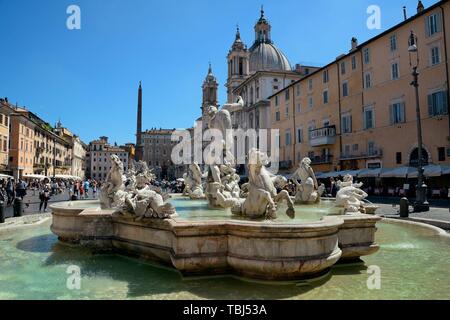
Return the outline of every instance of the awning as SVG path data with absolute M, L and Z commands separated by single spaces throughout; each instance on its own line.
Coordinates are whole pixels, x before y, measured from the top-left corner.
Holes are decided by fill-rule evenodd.
M 380 174 L 380 177 L 385 178 L 404 178 L 411 177 L 414 173 L 418 173 L 416 168 L 408 167 L 397 167 L 399 168 L 388 169 Z
M 432 177 L 439 177 L 443 175 L 450 174 L 450 166 L 433 165 L 429 165 L 424 167 L 424 176 L 429 178 Z M 410 175 L 408 176 L 411 178 L 417 178 L 418 176 L 418 171 L 417 171 Z
M 376 169 L 365 169 L 361 170 L 358 176 L 360 178 L 368 178 L 379 177 L 383 170 L 382 168 L 378 168 Z
M 31 174 L 29 175 L 25 175 L 21 178 L 26 179 L 32 179 L 43 180 L 48 177 L 44 175 L 35 174 Z
M 13 177 L 8 175 L 2 174 L 0 174 L 0 179 L 13 179 Z
M 55 175 L 54 178 L 64 180 L 83 180 L 79 177 L 70 175 Z

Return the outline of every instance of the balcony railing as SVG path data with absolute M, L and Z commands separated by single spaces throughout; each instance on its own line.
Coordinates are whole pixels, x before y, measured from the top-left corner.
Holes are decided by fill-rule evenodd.
M 326 126 L 328 127 L 318 128 L 320 129 L 315 129 L 309 132 L 309 137 L 311 147 L 315 147 L 334 144 L 336 141 L 336 127 L 334 126 Z
M 333 155 L 324 155 L 320 156 L 315 156 L 310 158 L 313 165 L 324 164 L 329 164 L 333 162 Z
M 342 154 L 341 156 L 341 160 L 346 160 L 363 159 L 376 158 L 380 158 L 383 156 L 383 152 L 382 149 L 374 149 L 367 152 L 364 152 L 356 154 Z

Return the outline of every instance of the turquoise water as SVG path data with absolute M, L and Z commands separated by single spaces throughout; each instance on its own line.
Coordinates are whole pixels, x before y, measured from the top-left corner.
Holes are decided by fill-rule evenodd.
M 221 220 L 225 219 L 244 220 L 243 218 L 233 215 L 232 214 L 230 209 L 210 209 L 206 200 L 191 200 L 184 197 L 175 196 L 168 201 L 173 204 L 176 208 L 179 219 L 191 221 L 206 220 Z M 333 206 L 333 202 L 329 201 L 323 201 L 319 204 L 314 206 L 308 205 L 295 205 L 296 216 L 293 220 L 286 215 L 287 204 L 281 203 L 277 208 L 277 219 L 274 221 L 269 222 L 271 223 L 290 223 L 295 224 L 303 222 L 308 222 L 319 221 L 324 216 L 331 213 Z
M 450 299 L 450 239 L 432 235 L 420 228 L 380 222 L 376 240 L 381 244 L 381 252 L 363 259 L 365 263 L 357 265 L 342 265 L 333 267 L 330 275 L 319 282 L 309 283 L 305 282 L 282 284 L 257 283 L 230 277 L 184 279 L 175 271 L 157 266 L 138 260 L 116 255 L 97 254 L 82 248 L 70 247 L 58 243 L 57 238 L 49 231 L 50 221 L 39 226 L 23 228 L 0 234 L 0 299 Z M 68 290 L 66 284 L 68 276 L 67 268 L 73 264 L 81 267 L 81 290 Z M 367 266 L 378 265 L 381 271 L 381 290 L 368 290 L 366 285 L 368 277 Z

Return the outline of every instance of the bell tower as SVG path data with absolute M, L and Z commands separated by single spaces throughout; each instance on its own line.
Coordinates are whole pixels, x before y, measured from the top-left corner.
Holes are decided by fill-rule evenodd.
M 233 94 L 233 90 L 241 84 L 248 77 L 249 73 L 249 52 L 246 46 L 241 39 L 239 27 L 237 27 L 236 33 L 235 40 L 229 52 L 227 57 L 228 65 L 228 78 L 226 86 L 227 88 L 227 97 L 228 103 L 232 103 L 236 102 L 237 97 Z
M 207 75 L 202 86 L 203 95 L 202 102 L 202 115 L 203 115 L 208 112 L 207 111 L 209 106 L 218 106 L 218 83 L 216 78 L 213 74 L 211 64 L 209 64 L 208 74 Z

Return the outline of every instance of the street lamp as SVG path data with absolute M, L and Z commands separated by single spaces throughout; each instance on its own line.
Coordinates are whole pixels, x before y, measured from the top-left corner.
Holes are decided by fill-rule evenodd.
M 416 118 L 417 126 L 418 148 L 418 184 L 416 190 L 416 201 L 414 204 L 414 212 L 425 212 L 430 210 L 429 205 L 427 201 L 427 187 L 424 181 L 424 172 L 422 154 L 423 147 L 422 136 L 421 114 L 420 110 L 419 89 L 418 77 L 419 75 L 418 70 L 419 60 L 419 56 L 417 42 L 417 37 L 412 30 L 409 39 L 408 46 L 409 58 L 410 66 L 412 70 L 413 80 L 410 84 L 415 88 L 416 104 Z

